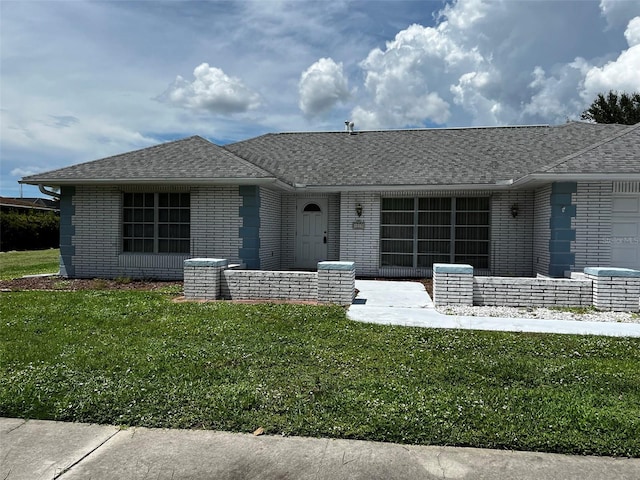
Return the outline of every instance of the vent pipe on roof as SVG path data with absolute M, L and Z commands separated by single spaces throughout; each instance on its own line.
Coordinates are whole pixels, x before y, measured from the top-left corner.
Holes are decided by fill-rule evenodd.
M 345 120 L 345 131 L 349 133 L 350 134 L 354 134 L 354 122 L 352 121 L 347 120 L 346 122 Z

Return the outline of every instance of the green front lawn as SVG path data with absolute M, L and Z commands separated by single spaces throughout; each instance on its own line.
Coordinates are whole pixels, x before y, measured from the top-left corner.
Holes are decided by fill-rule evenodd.
M 59 271 L 59 249 L 49 249 L 47 250 L 0 252 L 0 280 L 5 280 L 17 278 L 27 275 L 31 275 L 49 273 L 55 273 Z
M 454 445 L 599 455 L 640 456 L 640 339 L 425 329 L 362 324 L 346 320 L 343 308 L 293 305 L 249 305 L 225 303 L 174 303 L 166 293 L 107 291 L 71 292 L 27 292 L 0 293 L 0 415 L 7 416 L 172 428 L 200 428 L 250 432 L 262 426 L 268 434 L 300 435 L 362 439 L 418 444 Z

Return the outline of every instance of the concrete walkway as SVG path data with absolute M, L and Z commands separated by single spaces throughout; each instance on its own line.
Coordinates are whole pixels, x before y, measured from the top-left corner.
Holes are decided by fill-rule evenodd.
M 356 280 L 356 288 L 360 291 L 353 304 L 348 308 L 347 317 L 360 322 L 421 327 L 526 332 L 574 334 L 591 334 L 595 335 L 640 337 L 640 324 L 604 322 L 588 322 L 564 320 L 552 320 L 444 315 L 436 311 L 432 301 L 420 282 L 364 280 Z
M 128 480 L 233 479 L 313 479 L 317 480 L 340 479 L 489 479 L 494 480 L 509 479 L 534 480 L 563 479 L 600 480 L 604 478 L 637 480 L 640 469 L 640 459 L 572 456 L 469 448 L 414 446 L 385 443 L 293 437 L 258 436 L 198 430 L 173 430 L 138 428 L 121 429 L 111 426 L 0 418 L 0 479 L 7 480 L 88 480 L 124 479 Z

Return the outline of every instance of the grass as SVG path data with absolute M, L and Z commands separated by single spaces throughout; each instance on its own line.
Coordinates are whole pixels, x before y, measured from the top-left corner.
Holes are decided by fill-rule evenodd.
M 581 454 L 640 457 L 640 339 L 427 329 L 361 324 L 347 320 L 341 307 L 212 303 L 173 303 L 167 293 L 128 291 L 47 292 L 27 291 L 0 294 L 0 415 L 6 416 L 155 427 L 216 429 L 249 433 L 262 426 L 267 434 L 335 437 L 419 444 L 454 445 Z
M 56 273 L 59 269 L 59 249 L 47 249 L 49 250 L 0 252 L 0 280 L 7 280 L 29 275 L 48 273 Z

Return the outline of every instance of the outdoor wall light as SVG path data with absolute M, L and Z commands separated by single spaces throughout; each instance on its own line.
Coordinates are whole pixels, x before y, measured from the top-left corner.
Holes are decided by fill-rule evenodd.
M 511 207 L 511 214 L 513 218 L 516 218 L 518 216 L 519 212 L 519 208 L 518 204 L 513 204 Z
M 359 203 L 357 203 L 355 207 L 355 210 L 358 217 L 361 217 L 363 212 L 363 208 L 361 204 Z

